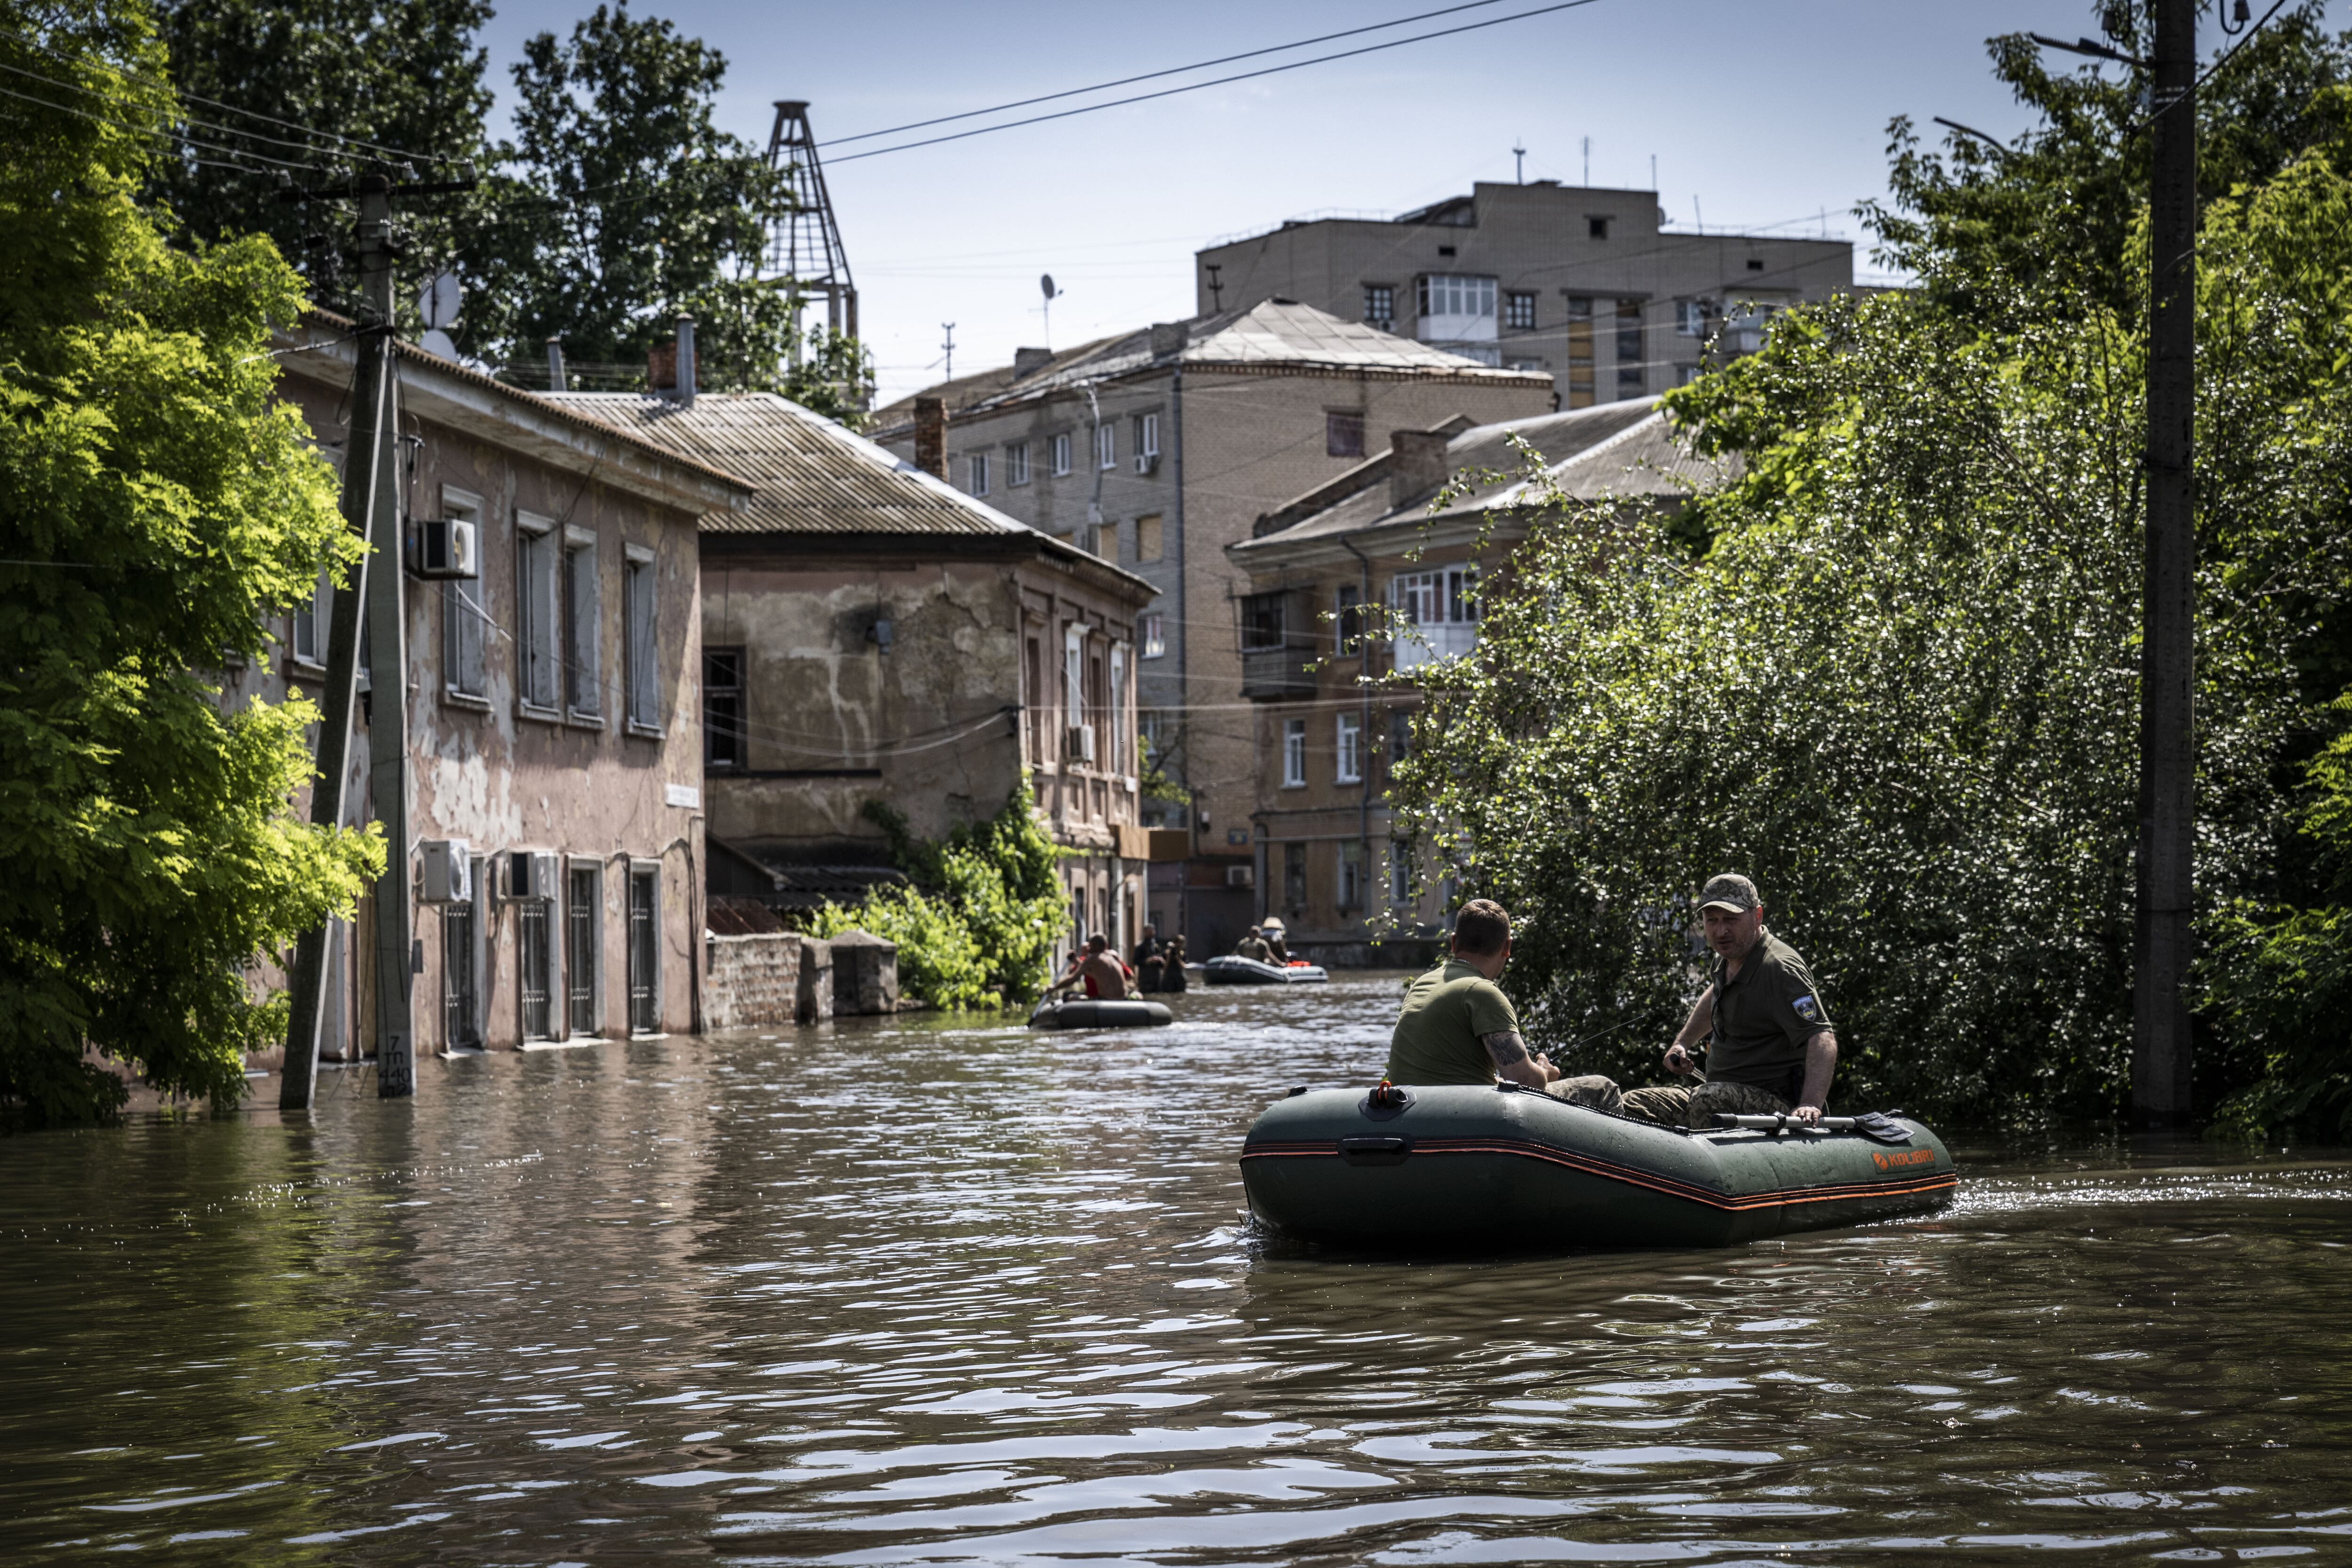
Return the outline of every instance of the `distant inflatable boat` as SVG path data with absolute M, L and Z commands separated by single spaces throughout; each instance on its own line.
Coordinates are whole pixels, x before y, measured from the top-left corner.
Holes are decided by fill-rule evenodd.
M 1301 1091 L 1266 1109 L 1249 1132 L 1239 1158 L 1251 1212 L 1263 1228 L 1287 1238 L 1384 1249 L 1444 1249 L 1465 1245 L 1557 1249 L 1717 1246 L 1931 1211 L 1951 1201 L 1957 1180 L 1948 1150 L 1928 1128 L 1898 1115 L 1828 1119 L 1815 1131 L 1782 1118 L 1746 1115 L 1711 1132 L 1691 1133 L 1596 1111 L 1509 1085 Z
M 1296 960 L 1285 965 L 1230 955 L 1209 958 L 1203 966 L 1205 983 L 1214 986 L 1318 983 L 1328 981 L 1328 972 L 1320 967 Z
M 1028 1019 L 1029 1028 L 1078 1030 L 1158 1026 L 1172 1023 L 1173 1014 L 1163 1003 L 1133 999 L 1098 999 L 1080 998 L 1048 1003 L 1039 1008 Z

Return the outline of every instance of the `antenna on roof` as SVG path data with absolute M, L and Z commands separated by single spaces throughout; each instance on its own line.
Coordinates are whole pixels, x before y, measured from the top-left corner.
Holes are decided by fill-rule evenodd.
M 1515 158 L 1515 173 L 1516 183 L 1524 184 L 1524 159 L 1527 151 L 1519 139 L 1516 139 L 1512 151 Z
M 1040 284 L 1044 303 L 1041 308 L 1045 320 L 1044 333 L 1046 346 L 1050 350 L 1050 307 L 1052 302 L 1066 292 L 1058 288 L 1051 274 L 1047 273 L 1041 276 Z
M 953 347 L 952 333 L 955 323 L 945 321 L 942 325 L 944 333 L 943 350 L 943 380 L 952 380 L 952 354 Z
M 823 294 L 827 301 L 827 324 L 832 332 L 855 337 L 858 334 L 857 295 L 820 163 L 804 100 L 778 100 L 767 156 L 770 165 L 783 175 L 789 201 L 788 210 L 771 225 L 767 260 L 771 270 L 791 278 L 804 296 Z

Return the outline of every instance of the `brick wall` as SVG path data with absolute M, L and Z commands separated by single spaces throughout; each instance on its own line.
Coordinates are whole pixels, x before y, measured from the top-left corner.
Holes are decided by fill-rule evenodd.
M 705 988 L 705 1027 L 710 1030 L 792 1025 L 796 1019 L 803 938 L 795 932 L 708 936 L 709 971 Z

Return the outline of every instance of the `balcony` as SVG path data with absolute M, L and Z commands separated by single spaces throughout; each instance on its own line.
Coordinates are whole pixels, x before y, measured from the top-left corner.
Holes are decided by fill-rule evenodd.
M 1310 666 L 1317 657 L 1314 646 L 1303 643 L 1243 648 L 1243 697 L 1255 702 L 1312 697 L 1317 690 L 1317 679 Z

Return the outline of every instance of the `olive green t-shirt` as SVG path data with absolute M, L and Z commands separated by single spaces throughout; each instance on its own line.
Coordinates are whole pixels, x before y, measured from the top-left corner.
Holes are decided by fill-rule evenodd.
M 1485 1034 L 1519 1030 L 1514 1008 L 1500 989 L 1468 963 L 1453 958 L 1411 982 L 1394 1030 L 1385 1076 L 1393 1083 L 1408 1085 L 1490 1084 L 1497 1081 L 1493 1061 L 1481 1040 Z
M 1816 1032 L 1833 1028 L 1830 1013 L 1802 957 L 1767 930 L 1743 962 L 1737 977 L 1726 978 L 1727 964 L 1719 956 L 1713 965 L 1712 1037 L 1706 1063 L 1708 1078 L 1765 1089 L 1795 1104 L 1802 1091 L 1805 1042 Z

